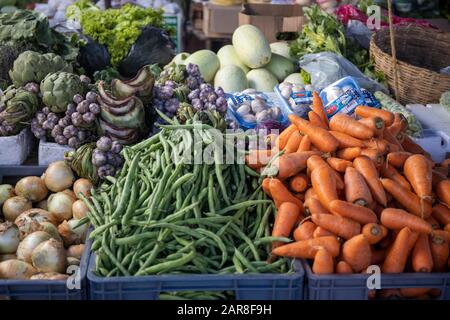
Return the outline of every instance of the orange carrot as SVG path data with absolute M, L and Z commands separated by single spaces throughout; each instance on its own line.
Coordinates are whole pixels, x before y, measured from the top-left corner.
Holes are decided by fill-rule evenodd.
M 408 126 L 408 122 L 406 118 L 403 114 L 399 113 L 394 113 L 394 121 L 390 127 L 389 126 L 391 133 L 394 129 L 395 131 L 393 132 L 402 132 L 406 130 Z
M 313 98 L 312 109 L 320 118 L 322 122 L 322 123 L 326 125 L 326 128 L 328 128 L 329 123 L 328 118 L 323 105 L 323 102 L 318 93 L 319 92 L 314 91 L 313 94 Z
M 322 205 L 326 208 L 328 208 L 329 204 L 332 200 L 338 199 L 336 183 L 336 179 L 333 174 L 332 169 L 326 166 L 322 166 L 312 171 L 311 176 L 311 180 L 312 186 L 317 194 Z
M 379 117 L 370 117 L 366 118 L 362 118 L 357 121 L 361 123 L 369 128 L 374 131 L 375 136 L 380 138 L 383 136 L 383 132 L 385 128 L 385 123 L 383 119 Z
M 317 213 L 321 213 L 330 214 L 330 213 L 327 209 L 323 207 L 321 203 L 318 199 L 311 197 L 305 201 L 305 211 L 307 215 L 309 215 Z
M 424 156 L 419 154 L 411 155 L 404 163 L 403 171 L 406 177 L 410 183 L 415 192 L 421 199 L 426 198 L 431 198 L 432 186 L 432 169 L 428 161 Z
M 382 225 L 375 223 L 369 223 L 365 225 L 364 225 L 362 229 L 362 233 L 366 238 L 371 245 L 373 245 L 379 242 L 384 238 L 387 236 L 388 232 L 387 228 Z
M 306 135 L 308 135 L 311 141 L 320 151 L 325 152 L 334 152 L 339 146 L 339 142 L 326 130 L 322 128 L 313 125 L 308 121 L 301 118 L 292 114 L 288 116 L 291 122 L 291 123 L 295 124 L 300 131 Z
M 432 209 L 431 202 L 427 200 L 422 201 L 417 195 L 401 186 L 400 184 L 390 179 L 381 179 L 381 183 L 386 190 L 390 194 L 405 208 L 410 212 L 417 216 L 424 218 L 428 218 L 432 213 Z
M 439 183 L 438 184 L 436 188 L 436 194 L 438 197 L 440 201 L 441 201 L 449 207 L 450 207 L 450 180 L 444 180 Z
M 307 175 L 303 174 L 298 174 L 290 178 L 289 183 L 290 189 L 293 191 L 298 193 L 303 192 L 307 189 L 309 181 Z
M 412 154 L 408 152 L 402 151 L 398 151 L 400 152 L 392 152 L 388 154 L 386 159 L 388 163 L 397 168 L 402 169 L 404 164 L 408 157 L 410 157 Z
M 281 132 L 276 141 L 276 146 L 277 146 L 279 150 L 283 150 L 285 147 L 292 133 L 298 131 L 297 127 L 293 124 L 291 124 L 291 125 Z
M 321 227 L 317 227 L 314 231 L 313 234 L 313 238 L 315 238 L 327 236 L 336 236 L 336 235 L 329 231 Z
M 430 156 L 428 152 L 427 152 L 413 140 L 409 136 L 405 136 L 404 139 L 404 140 L 401 144 L 405 151 L 410 152 L 414 154 L 421 154 L 427 156 L 427 158 L 430 158 Z
M 342 250 L 342 259 L 348 263 L 355 272 L 360 272 L 365 269 L 370 265 L 371 259 L 371 254 L 372 254 L 370 245 L 364 235 L 359 234 L 346 241 L 343 245 Z
M 316 169 L 321 167 L 325 167 L 329 168 L 335 178 L 336 182 L 336 185 L 337 189 L 341 190 L 345 187 L 342 179 L 340 175 L 333 169 L 329 166 L 327 162 L 317 155 L 314 155 L 309 158 L 307 162 L 307 166 L 309 170 L 310 173 Z
M 326 229 L 336 235 L 340 237 L 345 239 L 349 239 L 353 237 L 361 232 L 361 228 L 360 224 L 354 221 L 347 218 L 332 215 L 328 214 L 311 214 L 312 220 L 316 225 Z
M 327 130 L 328 128 L 328 126 L 324 123 L 323 122 L 319 115 L 313 111 L 309 111 L 311 112 L 308 112 L 308 118 L 311 124 L 315 126 L 320 127 Z
M 442 204 L 437 204 L 433 207 L 432 211 L 432 215 L 440 224 L 444 226 L 450 224 L 450 209 L 446 206 Z
M 361 140 L 353 137 L 345 133 L 340 132 L 336 131 L 328 131 L 338 140 L 340 149 L 346 148 L 357 147 L 362 148 L 366 146 L 366 144 Z
M 326 159 L 329 166 L 333 169 L 338 172 L 343 173 L 346 171 L 347 167 L 353 167 L 353 166 L 352 162 L 337 158 L 331 157 Z
M 393 152 L 394 150 L 395 149 L 391 147 L 393 146 L 397 146 L 394 148 L 398 151 L 405 151 L 401 143 L 397 138 L 397 137 L 392 135 L 389 130 L 385 129 L 383 134 L 383 138 L 391 144 L 390 148 Z
M 394 114 L 388 111 L 383 110 L 366 106 L 358 106 L 355 110 L 355 114 L 363 118 L 374 117 L 378 117 L 383 119 L 387 127 L 391 125 L 394 121 Z
M 369 206 L 373 201 L 372 196 L 370 190 L 365 181 L 362 175 L 353 167 L 346 168 L 344 179 L 345 185 L 345 197 L 348 202 L 356 204 L 363 206 Z
M 386 251 L 384 250 L 372 250 L 372 254 L 371 263 L 369 264 L 374 265 L 380 265 L 382 264 L 384 260 L 386 255 Z
M 349 147 L 351 148 L 346 148 L 338 150 L 336 153 L 336 157 L 340 158 L 345 160 L 352 161 L 356 158 L 360 156 L 361 152 L 361 148 L 357 147 Z
M 414 247 L 412 254 L 412 267 L 415 272 L 431 272 L 433 268 L 433 258 L 431 252 L 429 240 L 428 236 L 424 234 L 420 234 L 418 239 Z
M 271 150 L 251 150 L 248 155 L 247 154 L 245 158 L 247 166 L 255 170 L 265 166 L 268 164 L 271 158 Z
M 382 153 L 375 149 L 369 149 L 363 148 L 361 151 L 361 156 L 365 156 L 371 159 L 377 168 L 379 168 L 383 166 L 384 160 Z
M 308 201 L 308 199 L 313 198 L 317 199 L 317 200 L 319 199 L 317 195 L 317 194 L 312 187 L 308 189 L 305 193 L 305 201 Z
M 272 237 L 289 237 L 296 223 L 300 217 L 300 208 L 296 204 L 288 202 L 283 202 L 279 207 L 277 213 L 275 217 L 274 225 L 272 231 Z M 283 244 L 280 242 L 275 242 L 272 245 L 272 249 Z
M 407 298 L 418 298 L 422 296 L 427 294 L 431 289 L 432 288 L 401 288 L 400 291 L 401 296 Z
M 307 240 L 313 238 L 313 233 L 316 227 L 316 226 L 313 222 L 309 221 L 306 221 L 302 223 L 294 230 L 293 236 L 295 241 Z
M 307 151 L 303 152 L 296 152 L 282 155 L 279 158 L 275 160 L 274 165 L 278 170 L 277 178 L 281 179 L 285 179 L 295 175 L 300 172 L 306 168 L 307 161 L 311 156 L 319 154 L 319 152 L 313 151 Z
M 346 261 L 342 260 L 338 262 L 336 266 L 336 273 L 339 274 L 352 274 L 353 272 L 352 268 Z
M 377 217 L 375 213 L 371 209 L 361 206 L 348 202 L 340 200 L 335 200 L 330 203 L 329 208 L 332 213 L 336 215 L 350 219 L 362 224 L 373 223 L 377 222 Z
M 408 227 L 412 231 L 420 233 L 429 234 L 433 231 L 431 225 L 422 219 L 403 210 L 391 208 L 388 208 L 382 211 L 381 218 L 381 223 L 385 226 L 390 229 L 397 230 L 403 229 L 404 227 Z
M 424 220 L 426 221 L 432 226 L 433 230 L 438 229 L 440 229 L 441 228 L 439 222 L 432 216 L 431 216 Z
M 272 179 L 268 178 L 265 178 L 262 183 L 262 187 L 265 193 L 270 197 L 272 197 L 270 191 L 270 180 Z
M 352 162 L 355 168 L 364 178 L 370 189 L 375 200 L 384 206 L 386 206 L 387 202 L 386 194 L 380 181 L 378 173 L 376 168 L 373 162 L 368 157 L 362 156 L 357 158 Z
M 431 237 L 430 246 L 433 259 L 434 266 L 433 271 L 437 272 L 441 272 L 445 271 L 449 256 L 449 245 L 447 241 L 443 235 L 435 231 L 435 234 Z
M 365 146 L 369 149 L 374 149 L 376 150 L 383 155 L 384 155 L 390 152 L 390 146 L 391 144 L 387 141 L 383 139 L 375 139 L 376 138 L 364 142 Z
M 277 256 L 281 256 L 295 258 L 313 259 L 319 248 L 322 247 L 328 251 L 332 257 L 338 257 L 340 250 L 340 243 L 337 238 L 332 236 L 316 238 L 306 240 L 298 241 L 281 246 L 274 249 L 272 253 Z
M 334 270 L 334 263 L 333 258 L 330 254 L 325 248 L 321 247 L 320 247 L 315 255 L 312 270 L 315 274 L 332 274 Z
M 394 241 L 391 248 L 387 254 L 384 262 L 382 267 L 382 271 L 386 273 L 401 273 L 404 271 L 411 249 L 411 239 L 415 237 L 413 233 L 408 227 L 404 227 L 406 228 L 401 229 Z
M 382 167 L 381 170 L 381 174 L 383 178 L 387 178 L 393 180 L 401 185 L 406 189 L 411 191 L 411 186 L 407 180 L 392 166 L 392 165 L 388 164 L 387 165 Z
M 299 131 L 294 131 L 290 136 L 284 149 L 285 153 L 286 154 L 293 153 L 297 151 L 303 136 L 301 134 Z
M 275 179 L 275 178 L 270 180 L 270 192 L 275 203 L 276 208 L 280 207 L 282 203 L 287 202 L 291 202 L 297 205 L 300 209 L 300 215 L 303 215 L 304 210 L 302 201 L 293 196 L 282 182 L 278 179 Z
M 299 145 L 299 147 L 297 151 L 298 152 L 306 151 L 310 151 L 311 149 L 311 141 L 308 135 L 304 135 Z
M 366 140 L 374 137 L 374 131 L 369 128 L 356 120 L 350 116 L 342 113 L 338 113 L 331 118 L 330 123 L 330 129 L 334 131 L 342 132 L 347 134 L 358 139 Z

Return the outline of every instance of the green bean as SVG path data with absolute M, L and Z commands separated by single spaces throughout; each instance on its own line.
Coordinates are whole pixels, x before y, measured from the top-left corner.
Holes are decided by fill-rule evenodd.
M 262 204 L 267 203 L 271 203 L 271 201 L 269 200 L 248 200 L 250 201 L 246 201 L 236 204 L 226 207 L 218 211 L 217 210 L 217 214 L 222 215 L 231 211 L 237 210 L 243 208 L 247 208 L 251 206 L 257 205 L 261 203 Z
M 268 219 L 271 213 L 272 209 L 272 208 L 270 205 L 266 210 L 256 233 L 255 239 L 259 239 L 262 238 L 265 228 L 265 227 L 268 223 Z
M 268 237 L 264 237 L 254 241 L 254 244 L 257 245 L 269 243 L 276 242 L 278 242 L 289 243 L 293 241 L 289 238 L 283 237 L 274 237 L 270 236 Z
M 173 190 L 177 190 L 181 186 L 186 183 L 193 179 L 194 175 L 193 173 L 186 173 L 186 174 L 180 177 L 173 183 L 172 188 Z
M 212 214 L 216 214 L 215 210 L 214 193 L 214 182 L 213 177 L 214 176 L 210 175 L 208 181 L 208 200 L 209 210 Z
M 159 253 L 161 249 L 162 243 L 167 236 L 171 232 L 167 229 L 165 229 L 160 231 L 160 233 L 158 237 L 157 243 L 154 247 L 152 251 L 152 254 L 147 259 L 143 265 L 136 274 L 137 275 L 142 275 L 144 272 L 145 268 L 147 268 L 152 263 L 154 259 L 156 259 L 157 254 Z
M 244 273 L 244 270 L 242 265 L 240 261 L 236 256 L 237 255 L 233 255 L 232 259 L 234 266 L 236 270 L 236 273 Z
M 129 190 L 131 189 L 131 185 L 133 182 L 135 178 L 138 164 L 140 158 L 138 153 L 133 159 L 131 163 L 129 172 L 128 172 L 123 190 L 118 205 L 112 215 L 113 217 L 117 217 L 119 214 L 123 212 L 128 201 L 130 194 Z
M 119 262 L 111 251 L 106 242 L 107 238 L 107 233 L 106 231 L 103 235 L 103 242 L 102 247 L 108 257 L 122 273 L 126 276 L 130 276 L 130 273 L 124 267 L 121 262 Z
M 137 188 L 137 184 L 138 183 L 134 182 L 132 187 L 131 188 L 131 193 L 128 206 L 123 216 L 122 215 L 122 219 L 121 223 L 126 225 L 126 221 L 131 217 L 131 215 L 135 213 L 135 209 L 137 204 L 136 202 L 138 194 Z
M 236 247 L 235 251 L 235 255 L 238 260 L 247 268 L 252 272 L 257 273 L 259 273 L 257 269 L 254 267 L 252 265 Z
M 223 179 L 221 166 L 220 163 L 221 162 L 216 162 L 215 167 L 216 178 L 219 184 L 220 190 L 221 188 L 222 195 L 224 199 L 226 204 L 229 205 L 231 204 L 227 193 L 225 183 Z
M 177 188 L 176 193 L 176 209 L 178 212 L 181 208 L 183 199 L 182 200 L 183 193 L 182 195 L 182 190 L 181 188 Z
M 123 245 L 132 245 L 144 239 L 153 238 L 157 237 L 159 233 L 157 232 L 144 232 L 139 234 L 121 238 L 116 238 L 115 240 L 115 244 L 120 246 Z
M 231 224 L 231 228 L 237 233 L 238 237 L 242 239 L 248 246 L 252 252 L 253 255 L 256 260 L 261 260 L 261 259 L 252 241 L 234 224 Z
M 154 274 L 160 272 L 166 273 L 171 270 L 174 269 L 178 268 L 188 263 L 193 260 L 196 256 L 196 252 L 197 251 L 193 250 L 189 253 L 185 254 L 180 258 L 176 260 L 173 260 L 154 265 L 150 267 L 142 269 L 137 273 L 138 275 L 149 274 Z
M 101 234 L 102 234 L 108 229 L 114 225 L 118 223 L 118 221 L 114 220 L 102 225 L 94 229 L 90 234 L 90 239 L 92 239 Z
M 187 212 L 193 209 L 199 205 L 199 202 L 194 202 L 194 203 L 190 205 L 185 207 L 178 211 L 165 217 L 165 218 L 160 221 L 162 222 L 167 222 L 169 223 L 181 217 Z
M 197 228 L 196 231 L 214 240 L 217 244 L 219 248 L 222 252 L 222 259 L 221 266 L 226 262 L 228 254 L 227 251 L 226 247 L 222 240 L 221 240 L 219 236 L 218 236 L 212 232 L 205 229 Z

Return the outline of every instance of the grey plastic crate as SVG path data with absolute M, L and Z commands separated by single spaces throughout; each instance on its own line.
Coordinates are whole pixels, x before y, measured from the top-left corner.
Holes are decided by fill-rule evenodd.
M 87 267 L 89 260 L 91 242 L 88 240 L 85 245 L 85 249 L 80 262 L 80 267 L 77 272 L 71 275 L 68 280 L 0 280 L 0 298 L 11 300 L 84 300 L 87 298 L 86 277 Z M 0 166 L 0 183 L 9 183 L 14 185 L 19 179 L 25 176 L 40 176 L 45 170 L 46 166 Z M 78 282 L 79 286 L 75 286 Z M 69 289 L 68 285 L 73 289 Z
M 0 137 L 0 165 L 21 165 L 28 157 L 35 142 L 35 140 L 29 128 L 24 128 L 21 132 L 14 136 Z
M 194 291 L 219 292 L 232 291 L 235 295 L 236 300 L 303 300 L 304 269 L 298 260 L 295 266 L 296 272 L 291 274 L 261 274 L 219 275 L 207 274 L 209 275 L 166 275 L 131 277 L 102 277 L 96 276 L 93 272 L 95 265 L 95 253 L 91 253 L 87 277 L 89 290 L 89 300 L 158 300 L 160 293 L 187 291 Z
M 313 273 L 309 264 L 307 261 L 303 261 L 305 273 L 305 299 L 310 300 L 368 300 L 369 294 L 369 290 L 367 285 L 368 274 L 360 274 L 340 275 L 336 274 L 324 275 L 318 275 Z M 400 274 L 381 274 L 381 289 L 414 288 L 433 288 L 438 289 L 442 292 L 438 300 L 450 300 L 450 273 L 404 273 Z

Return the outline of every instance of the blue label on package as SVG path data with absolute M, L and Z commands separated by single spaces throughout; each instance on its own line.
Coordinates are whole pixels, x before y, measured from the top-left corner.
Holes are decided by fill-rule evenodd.
M 313 95 L 312 91 L 301 91 L 299 92 L 292 92 L 292 95 L 291 93 L 290 97 L 293 101 L 295 105 L 307 104 L 308 105 L 312 104 L 313 99 Z
M 381 108 L 381 104 L 380 103 L 371 92 L 363 88 L 360 89 L 363 95 L 363 97 L 365 101 L 365 105 L 376 108 Z
M 342 95 L 331 103 L 326 106 L 325 110 L 329 118 L 339 112 L 342 112 L 349 115 L 353 113 L 357 106 L 364 104 L 365 100 L 361 96 L 359 90 L 351 88 L 349 89 Z

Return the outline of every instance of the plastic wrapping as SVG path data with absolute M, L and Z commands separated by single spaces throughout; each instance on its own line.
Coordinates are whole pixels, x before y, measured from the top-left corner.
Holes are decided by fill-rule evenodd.
M 331 52 L 321 52 L 323 53 L 305 55 L 300 61 L 300 67 L 310 74 L 312 84 L 316 89 L 320 90 L 341 79 L 348 76 L 352 76 L 360 87 L 364 88 L 373 93 L 377 91 L 388 93 L 388 90 L 383 85 L 367 77 L 352 63 L 342 56 Z

